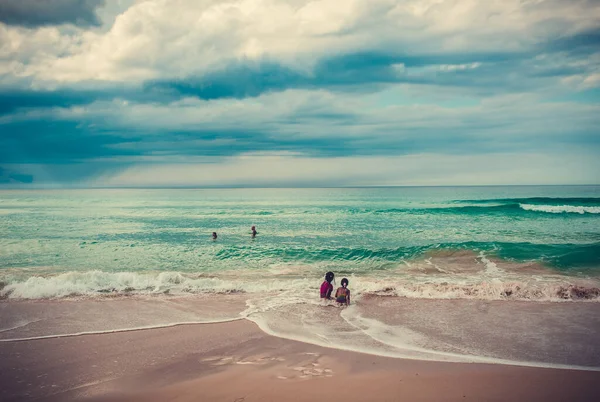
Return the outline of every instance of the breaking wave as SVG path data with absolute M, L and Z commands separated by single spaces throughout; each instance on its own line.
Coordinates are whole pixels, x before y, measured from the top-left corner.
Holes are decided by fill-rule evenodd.
M 493 214 L 505 214 L 509 215 L 522 213 L 550 213 L 557 214 L 562 213 L 585 214 L 600 214 L 600 203 L 595 203 L 591 201 L 576 203 L 571 203 L 572 199 L 564 200 L 563 203 L 554 203 L 550 201 L 547 203 L 539 203 L 544 199 L 536 198 L 534 199 L 519 199 L 468 201 L 456 201 L 448 205 L 441 205 L 425 208 L 400 208 L 378 209 L 360 209 L 354 208 L 346 210 L 346 213 L 351 215 L 362 214 L 384 215 L 403 214 L 461 214 L 470 215 Z
M 523 204 L 519 204 L 521 208 L 527 211 L 531 211 L 540 212 L 560 214 L 561 213 L 596 214 L 600 214 L 600 206 L 586 206 L 564 205 L 545 205 Z
M 147 273 L 137 273 L 129 272 L 111 273 L 99 271 L 89 272 L 71 272 L 45 277 L 34 276 L 22 281 L 5 284 L 0 291 L 0 298 L 9 299 L 40 299 L 84 296 L 90 297 L 141 295 L 161 295 L 248 293 L 255 293 L 275 295 L 280 293 L 312 290 L 317 294 L 320 277 L 310 277 L 291 279 L 281 279 L 276 277 L 258 278 L 213 278 L 196 276 L 177 272 Z M 405 278 L 381 278 L 366 276 L 350 276 L 353 291 L 357 295 L 397 296 L 411 298 L 446 299 L 518 300 L 545 301 L 587 300 L 600 301 L 600 283 L 590 281 L 578 283 L 571 278 L 562 276 L 546 279 L 503 276 L 501 271 L 494 271 L 494 276 L 490 277 L 487 268 L 484 273 L 469 277 L 425 279 Z
M 508 198 L 486 199 L 458 200 L 454 201 L 456 203 L 479 204 L 519 204 L 523 203 L 528 204 L 557 205 L 571 205 L 594 206 L 600 206 L 600 198 L 592 197 L 531 197 L 527 198 Z

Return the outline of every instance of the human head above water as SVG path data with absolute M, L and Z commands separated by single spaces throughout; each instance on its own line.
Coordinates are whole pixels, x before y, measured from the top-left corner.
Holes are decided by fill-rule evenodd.
M 334 278 L 334 273 L 332 272 L 327 272 L 325 276 L 325 279 L 327 282 L 331 282 Z
M 348 287 L 346 286 L 350 283 L 349 282 L 347 278 L 343 278 L 341 281 L 342 288 L 343 287 Z

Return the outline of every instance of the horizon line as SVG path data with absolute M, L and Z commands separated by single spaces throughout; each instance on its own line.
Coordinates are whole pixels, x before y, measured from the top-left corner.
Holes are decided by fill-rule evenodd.
M 600 186 L 600 182 L 596 184 L 475 184 L 453 185 L 373 185 L 337 186 L 297 186 L 239 185 L 226 185 L 204 186 L 200 185 L 186 186 L 34 186 L 28 185 L 18 186 L 10 185 L 6 186 L 0 185 L 0 190 L 111 190 L 120 189 L 124 190 L 147 189 L 356 189 L 379 188 L 444 188 L 479 187 L 589 187 Z

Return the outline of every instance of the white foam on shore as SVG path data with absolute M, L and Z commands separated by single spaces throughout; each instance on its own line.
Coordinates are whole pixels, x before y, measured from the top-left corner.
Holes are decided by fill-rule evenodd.
M 292 298 L 282 302 L 266 298 L 267 302 L 257 306 L 256 300 L 248 303 L 248 309 L 243 314 L 245 318 L 255 323 L 261 330 L 269 335 L 322 347 L 386 357 L 414 360 L 459 363 L 497 364 L 532 367 L 589 371 L 600 371 L 600 367 L 511 360 L 475 355 L 444 352 L 419 346 L 419 343 L 423 342 L 422 335 L 403 327 L 388 325 L 374 319 L 364 317 L 357 313 L 352 306 L 343 309 L 340 314 L 347 326 L 343 328 L 337 327 L 332 330 L 328 328 L 332 323 L 314 319 L 306 309 L 298 318 L 299 322 L 293 323 L 294 317 L 285 306 L 297 305 L 298 301 Z M 309 307 L 324 308 L 316 302 L 303 300 L 303 303 Z M 281 327 L 281 317 L 291 320 Z
M 94 335 L 127 332 L 174 327 L 187 325 L 210 324 L 224 323 L 242 320 L 245 318 L 240 317 L 238 318 L 234 318 L 214 320 L 188 321 L 144 326 L 125 328 L 107 330 L 91 331 L 85 331 L 72 333 L 56 334 L 38 336 L 17 338 L 0 339 L 0 342 L 17 342 L 59 338 L 83 336 L 86 335 Z M 7 329 L 3 332 L 18 328 L 19 327 Z
M 23 328 L 33 323 L 41 321 L 42 320 L 37 319 L 36 320 L 28 321 L 22 321 L 17 324 L 10 327 L 0 329 L 0 333 L 2 333 L 17 330 L 15 329 Z
M 524 204 L 519 204 L 520 208 L 524 210 L 531 211 L 539 212 L 554 213 L 558 214 L 561 213 L 594 214 L 600 214 L 600 206 L 584 206 L 562 205 L 546 205 Z
M 69 272 L 48 277 L 34 276 L 30 277 L 24 281 L 10 283 L 0 290 L 0 297 L 4 297 L 20 299 L 34 299 L 55 298 L 86 295 L 92 296 L 97 295 L 120 293 L 127 294 L 157 294 L 168 293 L 173 294 L 210 293 L 263 292 L 272 292 L 295 287 L 309 287 L 307 280 L 301 279 L 282 281 L 275 278 L 269 278 L 259 281 L 235 280 L 229 280 L 212 277 L 206 277 L 192 276 L 177 272 L 148 273 L 87 271 L 85 272 Z
M 485 267 L 485 273 L 489 275 L 496 276 L 497 276 L 503 273 L 503 271 L 499 269 L 499 268 L 496 263 L 493 262 L 488 259 L 483 251 L 481 251 L 478 256 L 478 257 Z
M 334 304 L 325 304 L 299 296 L 289 296 L 291 297 L 279 298 L 266 297 L 261 299 L 247 300 L 248 309 L 242 313 L 245 319 L 255 323 L 261 330 L 269 335 L 323 347 L 387 357 L 421 360 L 456 362 L 468 363 L 476 361 L 467 356 L 451 355 L 416 348 L 401 335 L 394 343 L 379 342 L 375 337 L 369 336 L 365 330 L 349 324 L 346 319 L 337 325 L 331 322 L 327 322 L 317 316 L 320 313 L 336 315 L 337 310 L 329 310 L 335 308 Z M 345 309 L 351 311 L 352 307 Z

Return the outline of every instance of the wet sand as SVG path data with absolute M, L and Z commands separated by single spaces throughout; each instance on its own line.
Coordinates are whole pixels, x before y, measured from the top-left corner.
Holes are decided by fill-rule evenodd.
M 307 401 L 342 398 L 347 401 L 565 401 L 596 401 L 600 388 L 600 372 L 478 364 L 442 363 L 387 358 L 320 347 L 270 336 L 248 321 L 242 320 L 228 323 L 190 325 L 126 332 L 0 343 L 0 401 L 142 401 Z

